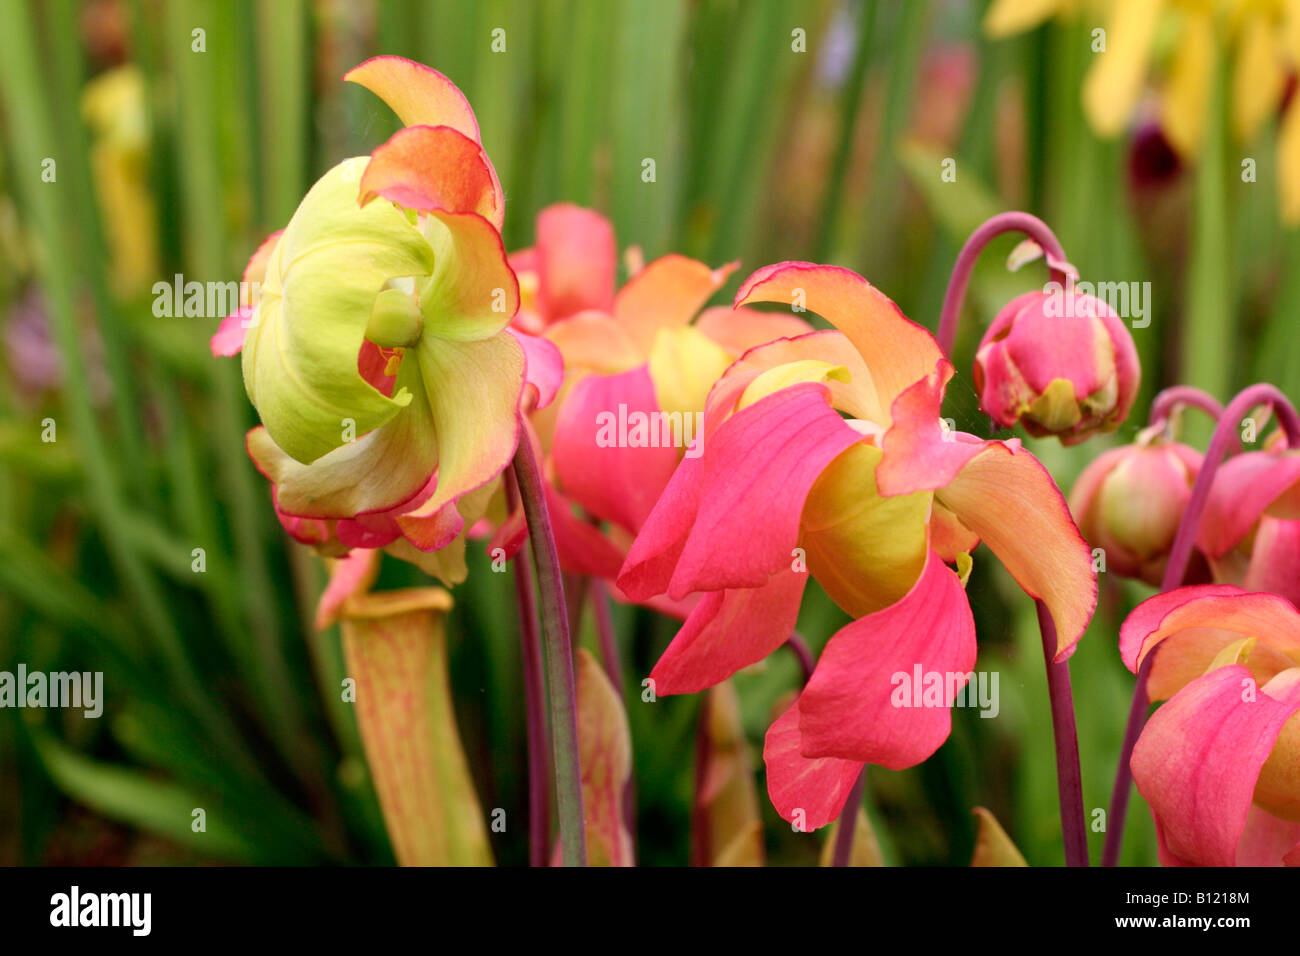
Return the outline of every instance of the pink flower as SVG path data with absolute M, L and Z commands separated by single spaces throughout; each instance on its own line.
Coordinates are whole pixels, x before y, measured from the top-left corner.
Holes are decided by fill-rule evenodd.
M 1159 648 L 1151 666 L 1148 689 L 1152 699 L 1166 701 L 1147 723 L 1133 751 L 1131 765 L 1136 785 L 1150 806 L 1156 821 L 1160 859 L 1166 865 L 1300 865 L 1300 614 L 1291 603 L 1274 594 L 1248 592 L 1223 584 L 1180 588 L 1148 599 L 1132 612 L 1121 629 L 1120 648 L 1126 666 L 1135 674 L 1148 654 Z
M 949 736 L 951 700 L 976 663 L 975 629 L 963 585 L 972 552 L 982 538 L 1027 592 L 1046 601 L 1058 628 L 1057 660 L 1070 656 L 1095 607 L 1096 585 L 1088 551 L 1048 473 L 1018 442 L 990 442 L 950 430 L 940 417 L 943 391 L 953 371 L 930 332 L 906 319 L 891 301 L 851 271 L 806 263 L 783 263 L 760 269 L 741 286 L 735 305 L 761 301 L 804 304 L 837 328 L 757 346 L 735 362 L 709 394 L 701 456 L 683 459 L 631 548 L 618 583 L 633 598 L 703 596 L 651 673 L 657 694 L 686 693 L 710 687 L 781 646 L 793 630 L 809 572 L 855 621 L 830 638 L 807 688 L 767 733 L 768 792 L 782 816 L 811 830 L 835 819 L 864 762 L 897 769 L 924 761 Z M 896 704 L 894 676 L 916 668 L 958 678 L 935 705 L 914 709 Z
M 1137 443 L 1108 450 L 1083 469 L 1069 497 L 1072 512 L 1087 541 L 1104 551 L 1108 571 L 1160 586 L 1169 554 L 1201 464 L 1201 454 L 1184 444 L 1167 441 L 1155 434 L 1145 434 Z
M 983 408 L 1000 426 L 1011 427 L 1020 421 L 1032 436 L 1057 435 L 1064 444 L 1077 444 L 1095 433 L 1113 431 L 1127 417 L 1140 383 L 1140 369 L 1132 337 L 1120 318 L 1102 300 L 1067 289 L 1029 292 L 1014 299 L 1000 312 L 980 342 L 973 375 Z

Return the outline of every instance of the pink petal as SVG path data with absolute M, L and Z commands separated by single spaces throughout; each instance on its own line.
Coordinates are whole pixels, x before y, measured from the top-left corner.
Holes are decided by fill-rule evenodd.
M 801 824 L 804 831 L 809 832 L 831 823 L 839 816 L 864 765 L 860 762 L 833 758 L 807 758 L 801 754 L 800 703 L 798 699 L 770 727 L 765 738 L 764 755 L 769 796 L 779 815 L 788 822 Z
M 797 546 L 802 509 L 813 483 L 830 462 L 862 437 L 826 404 L 830 391 L 820 384 L 808 383 L 783 389 L 736 413 L 705 442 L 701 463 L 699 507 L 667 591 L 675 599 L 694 591 L 760 587 L 775 573 L 791 566 L 793 549 Z
M 890 413 L 891 422 L 882 439 L 883 459 L 875 471 L 879 493 L 888 496 L 938 489 L 948 485 L 985 446 L 984 441 L 945 428 L 939 419 L 945 386 L 954 373 L 951 363 L 941 359 L 933 372 L 904 390 L 893 403 Z
M 1258 775 L 1286 721 L 1300 708 L 1300 683 L 1279 700 L 1258 689 L 1252 701 L 1243 700 L 1243 690 L 1255 682 L 1248 668 L 1234 665 L 1217 669 L 1192 682 L 1157 710 L 1145 727 L 1134 750 L 1131 763 L 1134 781 L 1160 823 L 1161 846 L 1168 855 L 1194 865 L 1231 866 L 1236 862 L 1238 844 L 1245 828 Z
M 528 406 L 534 410 L 547 407 L 554 399 L 564 379 L 564 361 L 559 349 L 546 339 L 509 329 L 524 351 L 526 384 L 532 389 L 532 398 Z
M 802 594 L 808 578 L 808 573 L 786 570 L 776 575 L 763 587 L 708 592 L 700 600 L 650 674 L 658 695 L 690 693 L 710 687 L 728 678 L 742 668 L 761 660 L 788 640 L 796 624 Z
M 876 764 L 895 770 L 910 767 L 928 758 L 947 738 L 951 728 L 949 684 L 954 693 L 963 687 L 976 662 L 976 639 L 972 614 L 960 579 L 931 550 L 924 572 L 910 592 L 895 604 L 846 625 L 829 640 L 800 699 L 801 752 L 808 757 L 836 757 Z M 922 706 L 924 684 L 932 673 L 945 683 L 945 694 L 941 706 Z
M 1242 453 L 1222 464 L 1216 475 L 1199 529 L 1197 544 L 1212 558 L 1219 558 L 1245 538 L 1255 523 L 1271 504 L 1300 480 L 1300 451 L 1284 454 L 1263 451 Z
M 637 420 L 655 422 L 660 411 L 647 367 L 643 365 L 631 371 L 611 376 L 589 375 L 578 382 L 567 394 L 557 416 L 551 454 L 559 484 L 565 493 L 594 516 L 616 523 L 633 534 L 641 528 L 672 476 L 680 455 L 678 447 L 661 444 L 663 435 L 659 428 L 643 429 L 644 434 L 638 438 L 631 425 Z M 631 441 L 652 440 L 661 447 L 631 447 Z M 629 422 L 626 435 L 620 434 L 619 422 Z
M 570 204 L 560 203 L 543 208 L 537 219 L 536 263 L 539 280 L 538 307 L 547 323 L 587 310 L 609 311 L 613 308 L 617 251 L 612 223 L 597 212 Z
M 240 353 L 250 324 L 253 318 L 254 308 L 250 306 L 243 306 L 224 318 L 217 331 L 210 340 L 210 349 L 214 357 L 231 357 Z

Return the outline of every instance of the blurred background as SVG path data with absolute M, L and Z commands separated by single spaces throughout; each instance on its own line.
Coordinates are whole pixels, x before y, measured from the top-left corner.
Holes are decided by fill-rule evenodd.
M 236 280 L 256 243 L 286 222 L 313 179 L 346 156 L 368 153 L 398 127 L 378 98 L 339 79 L 350 66 L 384 52 L 434 65 L 467 92 L 507 194 L 507 248 L 531 245 L 535 213 L 557 200 L 593 206 L 613 218 L 620 245 L 743 265 L 718 302 L 751 270 L 783 258 L 835 262 L 860 272 L 933 330 L 954 257 L 970 230 L 995 211 L 1024 208 L 1049 222 L 1085 280 L 1151 283 L 1151 325 L 1134 333 L 1144 364 L 1143 396 L 1114 442 L 1131 441 L 1157 388 L 1183 380 L 1223 398 L 1261 378 L 1300 395 L 1300 355 L 1286 325 L 1300 303 L 1300 243 L 1282 220 L 1300 178 L 1288 165 L 1293 74 L 1279 21 L 1224 3 L 1226 28 L 1206 35 L 1184 5 L 1167 4 L 1146 45 L 1104 33 L 1135 104 L 1109 126 L 1087 111 L 1085 95 L 1113 3 L 932 0 L 423 0 L 96 0 L 0 1 L 0 671 L 103 671 L 103 717 L 68 710 L 0 709 L 0 864 L 391 863 L 350 706 L 338 700 L 343 669 L 338 633 L 309 627 L 324 576 L 319 560 L 283 535 L 242 442 L 254 419 L 234 361 L 213 361 L 207 346 L 218 320 L 155 315 L 154 282 Z M 869 776 L 869 814 L 888 863 L 966 865 L 975 839 L 974 806 L 990 807 L 1033 865 L 1062 862 L 1050 720 L 1033 605 L 984 551 L 969 584 L 981 645 L 979 669 L 1000 673 L 999 717 L 955 709 L 952 739 L 922 767 Z M 523 705 L 510 575 L 488 574 L 482 548 L 472 548 L 471 572 L 449 621 L 457 715 L 483 806 L 525 820 Z M 645 610 L 618 607 L 615 619 L 625 652 L 643 864 L 687 862 L 697 697 L 640 703 L 639 684 L 675 629 Z M 1133 683 L 1115 650 L 1118 621 L 1147 591 L 1102 574 L 1102 606 L 1072 663 L 1087 811 L 1106 806 Z M 1045 280 L 1041 264 L 1007 273 L 1008 236 L 985 253 L 972 287 L 949 396 L 958 425 L 978 422 L 969 369 L 976 340 L 1000 304 Z M 760 789 L 761 743 L 775 701 L 799 680 L 794 660 L 783 654 L 735 679 Z M 770 864 L 815 864 L 818 840 L 792 833 L 762 799 Z M 1052 441 L 1027 440 L 1066 490 L 1108 439 L 1067 450 Z M 817 648 L 846 620 L 821 593 L 809 594 L 799 628 Z M 1151 818 L 1135 794 L 1124 861 L 1155 863 Z M 498 863 L 527 861 L 523 828 L 491 836 Z M 419 583 L 418 571 L 388 561 L 380 587 Z M 207 833 L 191 832 L 191 807 L 207 807 Z M 1209 428 L 1189 419 L 1188 439 L 1204 440 Z

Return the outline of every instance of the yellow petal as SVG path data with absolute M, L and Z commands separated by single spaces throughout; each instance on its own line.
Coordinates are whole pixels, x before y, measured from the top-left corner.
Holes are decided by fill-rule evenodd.
M 1083 104 L 1085 113 L 1094 130 L 1102 137 L 1113 137 L 1123 129 L 1134 109 L 1142 88 L 1152 43 L 1164 0 L 1126 0 L 1116 4 L 1106 33 L 1107 43 L 1106 52 L 1094 54 L 1095 60 L 1084 81 Z
M 679 412 L 685 414 L 704 410 L 709 390 L 731 363 L 731 357 L 723 348 L 691 326 L 671 328 L 661 328 L 656 335 L 649 359 L 649 370 L 659 407 L 667 413 Z
M 1213 21 L 1207 13 L 1185 16 L 1171 70 L 1162 94 L 1161 107 L 1161 125 L 1172 146 L 1183 156 L 1196 155 L 1203 138 L 1215 67 L 1216 51 Z
M 978 830 L 976 843 L 971 863 L 971 867 L 1024 867 L 1028 866 L 1023 856 L 991 812 L 982 807 L 978 807 L 973 811 L 978 820 Z
M 1243 143 L 1251 140 L 1276 107 L 1283 91 L 1286 75 L 1278 33 L 1268 19 L 1262 16 L 1250 16 L 1243 23 L 1235 52 L 1232 85 L 1232 122 L 1234 135 Z
M 983 22 L 983 28 L 986 35 L 995 39 L 1011 36 L 1033 29 L 1060 11 L 1062 5 L 1060 0 L 995 0 L 988 9 Z

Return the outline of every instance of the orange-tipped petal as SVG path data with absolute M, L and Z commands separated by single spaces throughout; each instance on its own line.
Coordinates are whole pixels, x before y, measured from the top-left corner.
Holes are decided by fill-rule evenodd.
M 1090 550 L 1076 528 L 1061 493 L 1040 461 L 1017 445 L 991 441 L 980 454 L 974 457 L 950 484 L 935 493 L 939 501 L 985 542 L 1029 596 L 1045 601 L 1057 629 L 1056 661 L 1067 659 L 1087 627 L 1097 602 L 1097 583 Z
M 422 64 L 397 56 L 385 55 L 368 59 L 344 74 L 343 80 L 361 85 L 377 95 L 394 111 L 405 125 L 449 126 L 475 141 L 480 141 L 479 127 L 469 102 L 457 86 L 443 74 Z
M 653 261 L 635 275 L 618 291 L 614 301 L 614 315 L 634 341 L 642 358 L 648 358 L 659 329 L 686 326 L 737 267 L 732 263 L 715 270 L 698 261 L 676 254 L 670 254 Z
M 791 339 L 813 332 L 813 327 L 803 319 L 782 313 L 762 312 L 754 309 L 719 306 L 703 310 L 693 326 L 736 357 L 760 345 L 782 339 Z
M 1204 628 L 1237 638 L 1254 636 L 1259 641 L 1252 658 L 1271 648 L 1300 664 L 1300 613 L 1289 601 L 1275 594 L 1248 592 L 1231 585 L 1195 585 L 1181 588 L 1152 597 L 1136 607 L 1125 620 L 1120 631 L 1120 653 L 1126 666 L 1135 674 L 1148 654 L 1163 641 L 1189 633 L 1194 643 L 1202 641 Z M 1172 646 L 1159 654 L 1157 659 L 1174 650 Z M 1184 650 L 1192 654 L 1192 646 Z
M 519 307 L 519 290 L 517 278 L 511 269 L 499 234 L 489 221 L 474 213 L 453 213 L 435 211 L 426 219 L 424 230 L 434 255 L 434 272 L 422 285 L 420 304 L 424 316 L 423 341 L 435 336 L 441 339 L 480 340 L 493 336 L 505 328 Z
M 504 202 L 494 178 L 489 160 L 478 142 L 448 126 L 406 126 L 375 150 L 360 179 L 358 203 L 364 206 L 379 196 L 405 208 L 423 212 L 438 210 L 454 213 L 478 213 L 499 230 L 504 222 Z
M 891 300 L 856 273 L 846 269 L 803 262 L 784 262 L 762 268 L 749 277 L 737 292 L 735 306 L 765 301 L 801 306 L 826 318 L 849 338 L 865 361 L 881 403 L 885 410 L 907 386 L 931 373 L 943 355 L 932 333 L 906 318 Z

